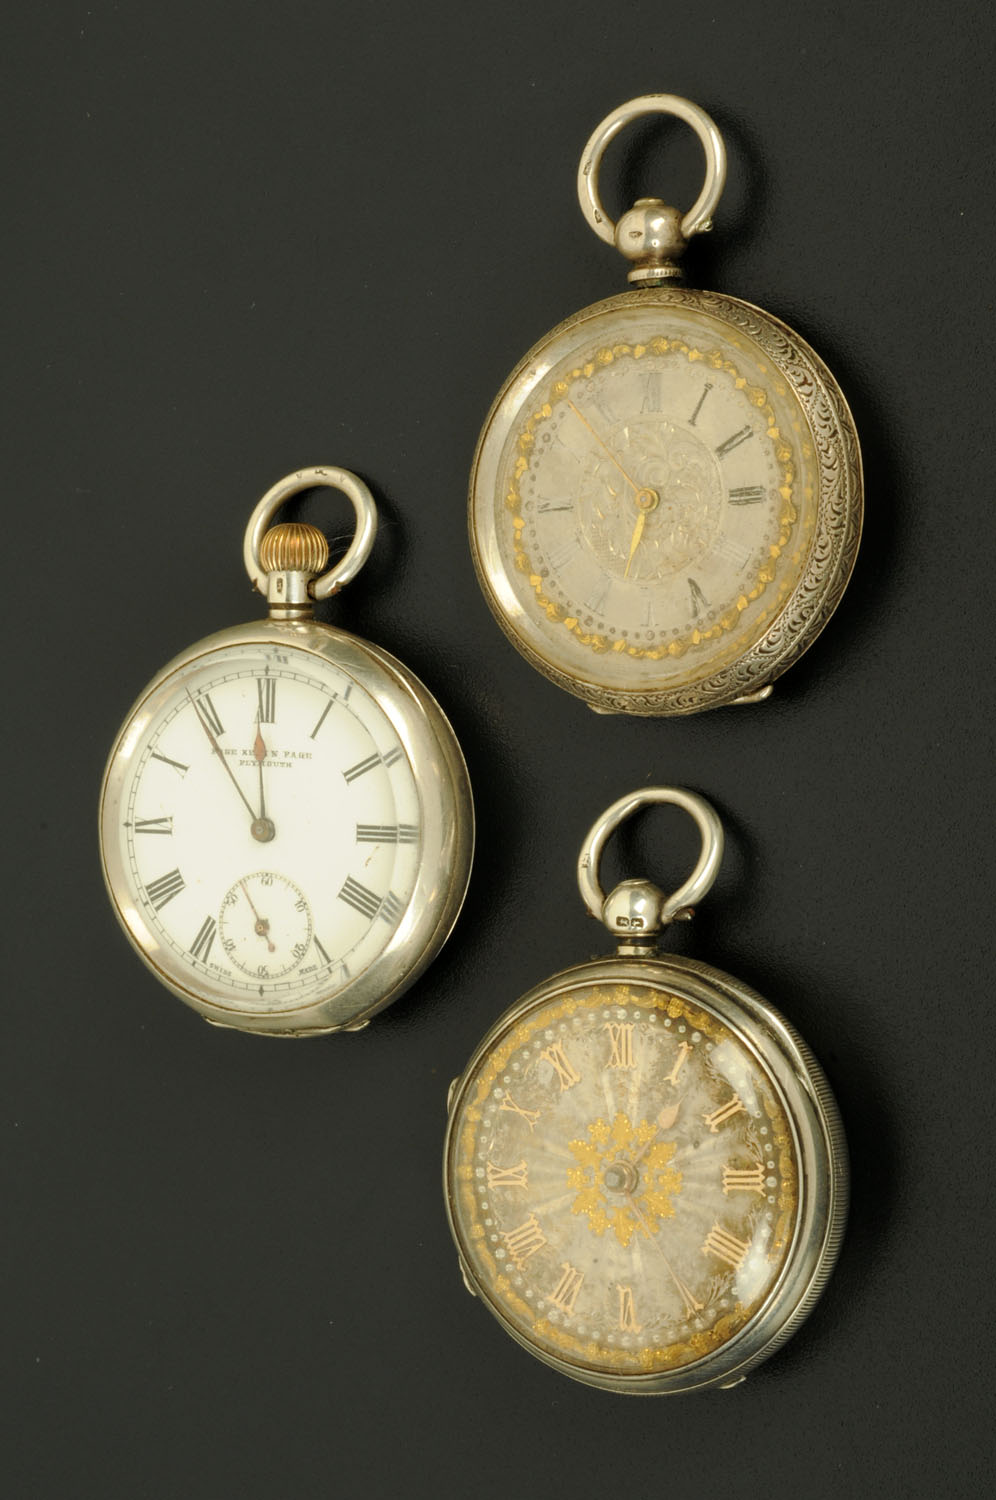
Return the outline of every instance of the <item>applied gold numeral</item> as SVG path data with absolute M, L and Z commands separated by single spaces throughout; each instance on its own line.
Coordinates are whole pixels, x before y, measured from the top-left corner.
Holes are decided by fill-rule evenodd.
M 611 1068 L 626 1068 L 634 1066 L 633 1047 L 633 1039 L 634 1023 L 620 1023 L 606 1022 L 603 1028 L 608 1034 L 611 1050 L 607 1066 Z
M 563 1273 L 554 1290 L 548 1297 L 549 1302 L 556 1306 L 567 1314 L 573 1314 L 576 1301 L 582 1284 L 584 1280 L 584 1274 L 566 1262 L 562 1263 Z
M 642 1327 L 636 1320 L 634 1300 L 631 1287 L 618 1285 L 619 1309 L 618 1328 L 624 1332 L 640 1332 Z
M 718 1133 L 720 1126 L 737 1113 L 745 1110 L 745 1106 L 735 1092 L 731 1099 L 712 1113 L 703 1114 L 703 1118 L 711 1133 Z
M 550 1063 L 556 1073 L 562 1093 L 580 1081 L 580 1077 L 566 1056 L 560 1043 L 555 1043 L 541 1052 L 540 1057 Z
M 764 1167 L 759 1164 L 751 1168 L 736 1168 L 724 1165 L 722 1169 L 722 1185 L 724 1195 L 739 1190 L 755 1192 L 763 1196 L 765 1192 L 764 1179 Z
M 526 1187 L 528 1183 L 528 1170 L 526 1161 L 522 1160 L 516 1167 L 500 1167 L 490 1162 L 486 1163 L 486 1171 L 487 1183 L 489 1190 L 497 1187 Z
M 546 1238 L 542 1231 L 534 1214 L 530 1214 L 526 1220 L 514 1230 L 502 1233 L 509 1255 L 517 1269 L 521 1271 L 527 1260 L 547 1243 Z
M 726 1263 L 734 1270 L 739 1270 L 749 1248 L 750 1242 L 738 1239 L 717 1223 L 710 1231 L 702 1248 L 702 1254 L 713 1254 Z
M 534 1111 L 523 1108 L 514 1100 L 510 1094 L 506 1093 L 503 1097 L 499 1107 L 501 1111 L 506 1111 L 516 1113 L 524 1119 L 532 1132 L 536 1122 L 540 1116 L 540 1111 Z
M 678 1077 L 684 1064 L 692 1050 L 691 1046 L 687 1043 L 683 1041 L 679 1043 L 678 1056 L 672 1069 L 666 1080 L 673 1085 L 677 1084 Z

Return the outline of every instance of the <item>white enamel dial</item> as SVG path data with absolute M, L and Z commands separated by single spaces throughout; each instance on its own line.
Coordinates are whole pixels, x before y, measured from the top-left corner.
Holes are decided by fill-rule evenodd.
M 406 751 L 391 719 L 353 676 L 320 655 L 287 644 L 264 641 L 208 651 L 181 667 L 151 692 L 127 724 L 117 753 L 124 766 L 115 832 L 124 890 L 113 892 L 126 926 L 151 935 L 143 947 L 169 981 L 222 1009 L 259 1014 L 294 1010 L 349 985 L 382 954 L 405 923 L 418 876 L 422 838 L 419 792 Z

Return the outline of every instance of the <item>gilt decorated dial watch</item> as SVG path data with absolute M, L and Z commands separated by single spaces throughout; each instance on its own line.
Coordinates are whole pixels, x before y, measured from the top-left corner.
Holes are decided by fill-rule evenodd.
M 453 731 L 432 695 L 399 661 L 375 645 L 313 619 L 313 601 L 335 595 L 363 567 L 376 535 L 376 509 L 368 487 L 349 470 L 325 467 L 302 470 L 276 483 L 257 504 L 245 533 L 244 560 L 251 582 L 269 601 L 269 618 L 209 635 L 166 665 L 143 692 L 119 731 L 105 774 L 99 807 L 102 866 L 114 909 L 135 949 L 165 986 L 211 1022 L 252 1032 L 300 1036 L 360 1027 L 411 984 L 445 941 L 458 915 L 468 882 L 473 846 L 473 810 L 466 768 Z M 356 531 L 345 555 L 326 572 L 330 549 L 321 530 L 295 522 L 270 525 L 277 510 L 296 493 L 324 486 L 345 492 L 356 514 Z
M 530 991 L 497 1021 L 451 1088 L 444 1165 L 446 1204 L 465 1284 L 527 1350 L 561 1372 L 587 1384 L 619 1392 L 660 1394 L 736 1384 L 798 1329 L 830 1277 L 843 1233 L 847 1198 L 846 1148 L 837 1110 L 822 1070 L 793 1028 L 752 989 L 700 961 L 657 953 L 658 932 L 669 922 L 687 918 L 715 879 L 722 853 L 722 828 L 711 806 L 692 792 L 660 786 L 625 797 L 608 809 L 585 840 L 577 871 L 582 898 L 619 943 L 616 956 L 567 969 Z M 617 825 L 646 803 L 672 803 L 692 814 L 702 834 L 702 853 L 690 878 L 670 897 L 646 880 L 625 880 L 605 897 L 597 873 L 604 842 Z
M 547 334 L 512 372 L 491 409 L 478 443 L 471 476 L 470 527 L 473 558 L 487 602 L 512 642 L 535 668 L 600 711 L 672 716 L 767 697 L 776 678 L 811 644 L 839 602 L 854 563 L 861 529 L 862 481 L 858 438 L 845 400 L 831 373 L 804 340 L 776 318 L 737 297 L 683 286 L 680 260 L 690 238 L 709 229 L 726 178 L 725 146 L 715 124 L 701 108 L 674 95 L 656 94 L 631 100 L 601 122 L 584 148 L 578 178 L 580 207 L 595 232 L 630 260 L 630 290 L 578 312 Z M 706 177 L 699 199 L 684 215 L 658 199 L 641 199 L 614 224 L 602 205 L 597 179 L 604 149 L 626 123 L 655 112 L 677 116 L 697 131 L 706 155 Z

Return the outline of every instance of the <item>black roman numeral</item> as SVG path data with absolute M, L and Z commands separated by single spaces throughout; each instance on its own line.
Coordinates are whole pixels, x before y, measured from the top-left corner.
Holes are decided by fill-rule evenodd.
M 338 894 L 338 898 L 354 908 L 359 913 L 370 919 L 375 917 L 381 906 L 381 898 L 350 876 L 346 880 L 342 888 Z
M 153 751 L 150 756 L 176 769 L 181 775 L 185 775 L 190 766 L 172 759 L 158 752 Z
M 275 723 L 276 680 L 268 676 L 257 679 L 259 705 L 258 712 L 258 719 L 260 723 Z
M 350 783 L 381 764 L 388 768 L 398 761 L 402 755 L 401 748 L 396 746 L 383 754 L 374 753 L 355 765 L 342 772 L 345 780 Z
M 689 577 L 687 581 L 689 589 L 693 616 L 697 619 L 702 609 L 708 608 L 708 601 L 704 595 L 699 585 L 693 578 Z
M 753 428 L 749 424 L 715 447 L 715 452 L 721 459 L 741 444 L 751 438 L 754 434 Z
M 401 824 L 393 825 L 376 825 L 356 824 L 356 842 L 371 843 L 412 844 L 418 842 L 419 830 L 416 825 Z
M 764 486 L 752 486 L 731 489 L 728 496 L 730 503 L 734 505 L 748 505 L 762 502 L 766 498 L 768 491 Z
M 172 815 L 163 817 L 148 819 L 136 819 L 134 826 L 135 833 L 166 835 L 172 835 L 173 831 L 172 821 Z
M 197 703 L 198 709 L 208 726 L 216 736 L 225 732 L 219 716 L 208 693 L 204 692 L 198 696 Z
M 388 892 L 381 905 L 379 915 L 390 925 L 394 925 L 400 918 L 405 908 L 405 904 L 392 892 Z
M 217 925 L 213 916 L 206 917 L 191 946 L 190 951 L 192 957 L 207 962 L 212 944 L 217 930 Z
M 146 895 L 156 911 L 160 910 L 171 900 L 185 888 L 185 882 L 178 869 L 174 869 L 146 885 Z

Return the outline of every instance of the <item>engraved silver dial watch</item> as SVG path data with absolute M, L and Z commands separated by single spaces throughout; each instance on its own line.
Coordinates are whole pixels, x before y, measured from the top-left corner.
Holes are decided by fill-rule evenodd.
M 847 1195 L 846 1148 L 838 1113 L 823 1072 L 795 1030 L 755 991 L 702 962 L 656 952 L 661 926 L 687 917 L 716 877 L 723 846 L 722 828 L 711 806 L 688 790 L 647 788 L 615 803 L 588 833 L 577 868 L 582 899 L 618 941 L 617 956 L 567 969 L 531 990 L 497 1021 L 451 1088 L 444 1165 L 447 1210 L 465 1283 L 518 1342 L 554 1369 L 590 1385 L 623 1393 L 664 1394 L 735 1384 L 786 1341 L 811 1310 L 830 1276 L 843 1235 Z M 703 848 L 692 876 L 670 897 L 645 880 L 625 880 L 606 897 L 599 883 L 598 864 L 608 834 L 638 808 L 653 802 L 674 803 L 695 817 Z
M 376 535 L 376 509 L 368 487 L 350 471 L 325 466 L 301 470 L 273 485 L 255 508 L 245 535 L 244 561 L 252 583 L 269 601 L 269 618 L 212 634 L 167 664 L 142 693 L 117 735 L 99 799 L 102 867 L 114 909 L 132 945 L 164 985 L 212 1023 L 258 1033 L 300 1036 L 360 1027 L 414 981 L 445 941 L 457 917 L 468 884 L 473 842 L 473 809 L 466 768 L 453 731 L 434 698 L 412 673 L 385 650 L 313 619 L 313 601 L 336 594 L 363 567 Z M 316 527 L 270 522 L 289 497 L 319 485 L 342 490 L 356 510 L 356 532 L 345 555 L 328 571 L 329 544 Z
M 656 94 L 631 100 L 601 122 L 584 148 L 578 178 L 579 204 L 593 230 L 630 260 L 630 290 L 577 312 L 546 335 L 511 373 L 486 419 L 473 462 L 470 493 L 470 541 L 481 588 L 502 629 L 533 666 L 599 711 L 671 716 L 768 696 L 773 681 L 813 642 L 839 601 L 854 564 L 861 529 L 862 481 L 858 438 L 845 400 L 831 373 L 804 340 L 776 318 L 739 298 L 683 286 L 680 259 L 690 238 L 709 229 L 726 177 L 725 145 L 714 123 L 699 107 L 674 95 Z M 698 201 L 684 214 L 657 199 L 641 199 L 615 224 L 603 209 L 597 180 L 603 151 L 626 123 L 653 112 L 677 116 L 697 132 L 706 154 L 706 178 Z

